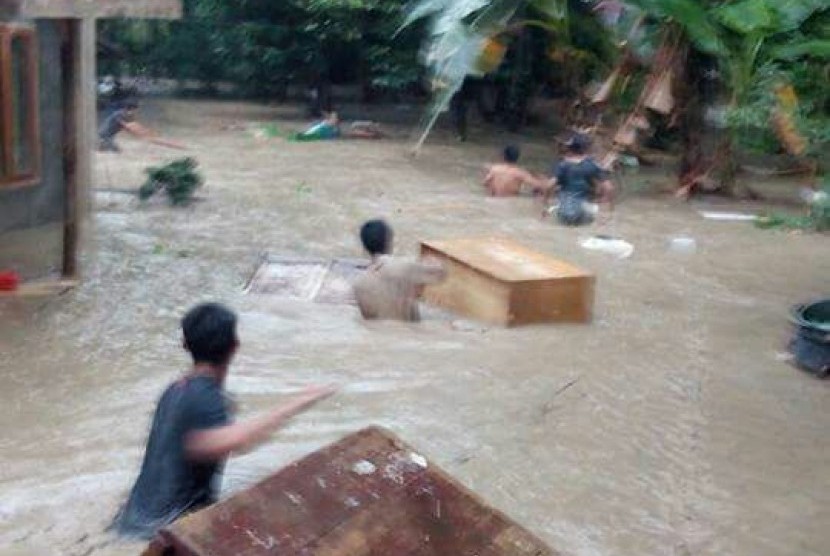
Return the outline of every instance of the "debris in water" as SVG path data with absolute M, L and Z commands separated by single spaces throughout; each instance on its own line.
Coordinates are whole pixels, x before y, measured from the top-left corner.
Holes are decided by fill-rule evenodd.
M 410 460 L 417 465 L 422 468 L 427 468 L 428 464 L 426 458 L 419 454 L 413 452 L 410 455 Z
M 290 492 L 285 492 L 286 496 L 296 505 L 300 505 L 304 502 L 303 501 L 302 497 L 294 493 Z
M 616 237 L 596 235 L 581 241 L 580 245 L 586 249 L 603 252 L 617 257 L 623 259 L 630 257 L 634 251 L 634 246 L 626 241 Z
M 355 463 L 351 470 L 358 475 L 368 475 L 373 474 L 376 470 L 376 466 L 370 462 L 366 460 L 362 460 L 356 463 Z
M 753 214 L 728 212 L 703 211 L 699 211 L 699 213 L 704 219 L 720 221 L 754 221 L 758 219 L 758 216 Z
M 687 236 L 679 236 L 671 239 L 669 243 L 669 251 L 676 254 L 692 254 L 696 252 L 697 248 L 697 244 L 695 239 Z

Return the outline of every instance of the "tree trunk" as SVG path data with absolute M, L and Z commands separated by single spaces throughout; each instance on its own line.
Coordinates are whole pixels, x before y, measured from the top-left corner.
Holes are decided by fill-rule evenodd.
M 738 164 L 734 155 L 735 143 L 734 133 L 728 129 L 716 139 L 707 134 L 706 124 L 704 115 L 706 106 L 717 101 L 717 93 L 707 73 L 717 67 L 712 59 L 688 46 L 683 57 L 677 65 L 679 78 L 675 84 L 675 97 L 681 111 L 678 116 L 679 132 L 681 140 L 682 155 L 680 164 L 678 196 L 687 197 L 697 190 L 703 190 L 709 192 L 718 191 L 727 195 L 735 195 Z
M 698 57 L 693 49 L 687 46 L 681 50 L 682 54 L 677 64 L 677 78 L 674 83 L 674 93 L 676 104 L 680 111 L 677 115 L 682 152 L 679 170 L 678 196 L 687 196 L 691 194 L 702 175 L 706 172 L 706 162 L 703 150 L 704 129 L 705 125 L 701 94 L 700 93 L 701 69 Z

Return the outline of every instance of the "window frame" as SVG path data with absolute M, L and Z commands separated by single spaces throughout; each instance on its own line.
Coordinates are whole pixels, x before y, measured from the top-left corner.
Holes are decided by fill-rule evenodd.
M 15 188 L 31 186 L 39 183 L 41 178 L 41 153 L 39 115 L 39 80 L 38 47 L 36 32 L 32 27 L 10 24 L 0 24 L 0 124 L 2 131 L 0 138 L 0 155 L 2 162 L 0 169 L 0 191 Z M 24 172 L 17 171 L 15 161 L 15 139 L 13 103 L 13 92 L 14 84 L 12 43 L 19 39 L 25 42 L 24 61 L 28 78 L 25 84 L 25 93 L 30 109 L 25 123 L 23 140 L 27 142 L 31 160 L 30 169 Z

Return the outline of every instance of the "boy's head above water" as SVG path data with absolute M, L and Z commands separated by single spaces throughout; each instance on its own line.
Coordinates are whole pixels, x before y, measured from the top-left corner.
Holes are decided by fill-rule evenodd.
M 229 363 L 239 344 L 236 330 L 237 318 L 234 313 L 222 305 L 215 303 L 203 303 L 189 310 L 182 320 L 182 327 L 184 339 L 184 348 L 190 352 L 193 358 L 194 364 L 208 364 L 218 366 L 223 366 Z
M 520 157 L 521 153 L 519 146 L 514 145 L 509 145 L 504 148 L 503 153 L 504 160 L 506 163 L 513 164 L 517 163 Z
M 390 226 L 384 220 L 376 219 L 365 222 L 360 231 L 360 238 L 365 249 L 373 256 L 391 253 L 393 244 L 393 232 Z

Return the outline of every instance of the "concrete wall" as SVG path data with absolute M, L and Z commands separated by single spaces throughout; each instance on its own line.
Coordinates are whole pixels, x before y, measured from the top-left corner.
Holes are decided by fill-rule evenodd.
M 55 21 L 40 20 L 37 24 L 37 35 L 40 57 L 40 123 L 41 145 L 41 181 L 36 185 L 10 190 L 0 189 L 0 269 L 15 269 L 27 278 L 61 271 L 62 224 L 65 206 L 65 195 L 63 159 L 63 116 L 62 95 L 63 81 L 60 36 Z

